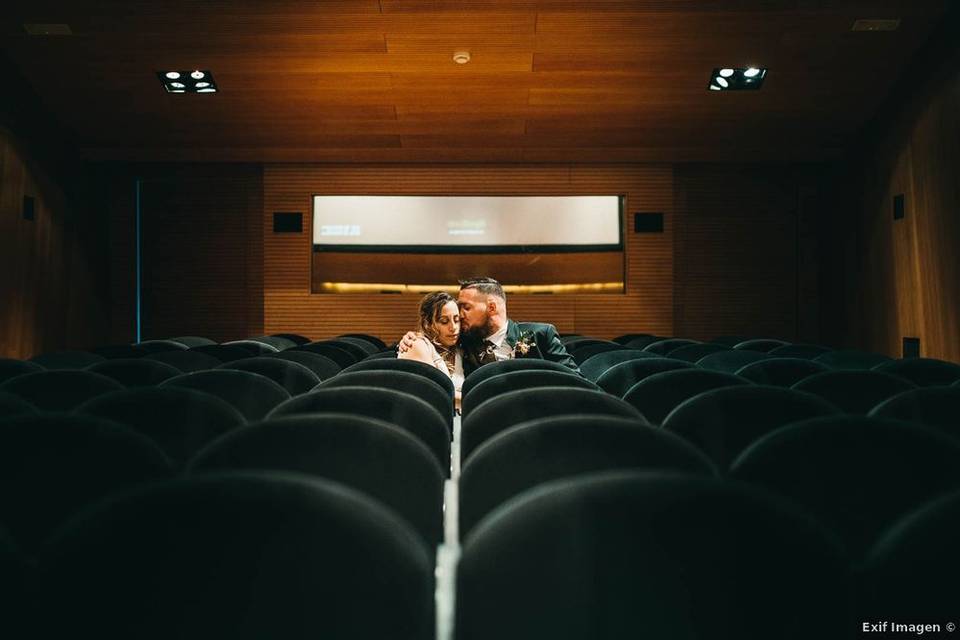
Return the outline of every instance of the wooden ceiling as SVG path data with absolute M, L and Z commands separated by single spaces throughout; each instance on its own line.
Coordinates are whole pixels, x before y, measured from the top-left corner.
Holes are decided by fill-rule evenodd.
M 935 28 L 949 0 L 637 0 L 633 1 L 573 0 L 20 0 L 5 5 L 0 34 L 5 54 L 89 158 L 137 161 L 498 162 L 771 161 L 818 160 L 837 154 L 876 111 L 911 58 Z M 220 91 L 211 95 L 166 95 L 154 72 L 182 68 L 212 69 Z M 754 65 L 770 69 L 764 87 L 758 92 L 709 92 L 707 86 L 713 67 Z M 851 32 L 857 18 L 900 18 L 900 28 L 892 32 Z M 72 36 L 29 36 L 24 23 L 67 23 Z M 461 48 L 472 53 L 469 65 L 455 65 L 451 55 Z

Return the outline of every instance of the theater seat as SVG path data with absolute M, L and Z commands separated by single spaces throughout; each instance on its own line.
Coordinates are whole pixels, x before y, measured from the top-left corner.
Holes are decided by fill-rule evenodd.
M 580 367 L 582 376 L 594 382 L 605 372 L 612 367 L 623 362 L 644 358 L 653 358 L 660 357 L 653 353 L 644 351 L 637 349 L 630 349 L 626 348 L 621 350 L 613 350 L 594 355 L 583 362 Z
M 894 360 L 876 366 L 873 370 L 896 375 L 909 380 L 918 386 L 946 386 L 960 380 L 960 365 L 942 360 L 927 358 L 910 358 L 906 359 Z
M 311 352 L 288 349 L 283 351 L 268 355 L 267 357 L 279 359 L 297 363 L 306 367 L 316 374 L 319 380 L 325 380 L 335 375 L 341 371 L 341 367 L 336 362 L 325 356 Z
M 247 472 L 200 476 L 143 489 L 105 501 L 60 532 L 39 562 L 44 610 L 57 613 L 43 618 L 45 637 L 95 637 L 101 640 L 208 640 L 221 637 L 235 640 L 345 638 L 360 640 L 430 640 L 435 636 L 433 558 L 427 547 L 403 520 L 364 495 L 335 483 L 296 474 Z
M 236 430 L 210 444 L 191 461 L 187 472 L 192 475 L 217 471 L 255 469 L 299 472 L 345 484 L 379 501 L 405 518 L 430 547 L 443 540 L 443 497 L 444 471 L 429 449 L 419 439 L 391 424 L 363 416 L 318 413 L 307 416 L 292 416 L 270 420 Z
M 30 361 L 48 370 L 77 369 L 84 369 L 91 365 L 99 362 L 103 362 L 106 358 L 93 352 L 68 350 L 41 354 L 30 359 Z
M 194 389 L 170 386 L 158 388 L 139 388 L 122 390 L 99 396 L 80 405 L 75 411 L 123 424 L 153 440 L 171 459 L 177 468 L 181 468 L 197 451 L 219 436 L 246 423 L 244 416 L 226 401 L 214 395 Z
M 702 368 L 729 373 L 735 373 L 748 364 L 773 357 L 767 353 L 758 351 L 730 349 L 731 350 L 721 351 L 707 355 L 697 361 L 697 365 Z
M 345 374 L 361 371 L 401 371 L 418 375 L 427 378 L 445 390 L 452 397 L 455 391 L 453 382 L 448 374 L 426 363 L 407 359 L 397 359 L 395 353 L 390 357 L 379 359 L 367 359 L 348 367 L 341 372 Z
M 954 437 L 960 437 L 960 387 L 923 387 L 906 391 L 893 396 L 875 406 L 869 414 L 871 417 L 895 419 L 920 424 L 934 428 Z
M 30 373 L 34 373 L 46 370 L 39 364 L 33 362 L 6 358 L 0 358 L 0 384 L 11 378 Z
M 163 382 L 160 386 L 193 389 L 214 395 L 222 399 L 240 411 L 248 422 L 260 421 L 275 407 L 290 398 L 290 394 L 281 386 L 265 376 L 247 371 L 218 369 L 184 374 Z
M 269 415 L 270 419 L 294 415 L 309 415 L 313 413 L 343 413 L 369 417 L 390 423 L 414 435 L 431 450 L 444 470 L 448 471 L 450 467 L 450 443 L 452 436 L 448 420 L 427 402 L 410 394 L 399 391 L 367 386 L 349 386 L 345 387 L 321 388 L 291 399 L 277 406 Z
M 792 388 L 818 395 L 848 413 L 867 414 L 879 403 L 902 392 L 915 388 L 912 382 L 892 374 L 868 370 L 834 370 L 811 375 L 794 384 Z
M 662 428 L 680 435 L 702 450 L 724 471 L 741 452 L 760 437 L 784 425 L 809 418 L 839 413 L 839 409 L 821 398 L 812 394 L 785 388 L 757 385 L 746 385 L 720 388 L 698 394 L 680 404 L 663 421 Z
M 564 372 L 553 370 L 535 370 L 514 371 L 493 376 L 477 384 L 471 388 L 469 394 L 462 396 L 462 413 L 465 417 L 473 407 L 478 406 L 487 400 L 500 394 L 515 390 L 554 386 L 588 389 L 596 391 L 602 391 L 596 384 L 570 371 Z
M 960 571 L 960 507 L 960 491 L 955 491 L 924 504 L 902 517 L 887 529 L 869 552 L 858 581 L 860 601 L 857 620 L 885 620 L 918 623 L 935 623 L 940 625 L 940 632 L 930 632 L 931 637 L 946 637 L 950 632 L 945 623 L 956 622 L 957 589 L 956 581 Z
M 291 397 L 305 393 L 320 383 L 319 377 L 307 367 L 298 363 L 281 359 L 261 356 L 232 361 L 218 365 L 218 369 L 246 371 L 264 376 L 272 380 L 285 389 Z
M 37 409 L 29 402 L 19 396 L 6 392 L 0 391 L 0 419 L 21 414 L 33 414 L 37 413 Z
M 150 439 L 114 422 L 86 415 L 47 414 L 35 416 L 20 416 L 9 418 L 0 423 L 0 519 L 24 551 L 35 552 L 46 537 L 69 517 L 85 506 L 113 492 L 171 476 L 172 468 L 169 460 Z
M 599 391 L 566 387 L 541 387 L 508 392 L 497 396 L 473 408 L 468 416 L 463 418 L 461 436 L 461 458 L 466 461 L 473 451 L 483 442 L 513 426 L 540 418 L 568 415 L 602 415 L 623 417 L 647 423 L 644 417 L 633 407 L 620 399 Z
M 634 385 L 624 394 L 623 399 L 636 408 L 653 424 L 659 425 L 673 409 L 688 399 L 702 392 L 718 388 L 752 384 L 747 380 L 734 374 L 696 368 L 665 371 L 648 376 Z
M 670 470 L 711 476 L 717 473 L 713 463 L 694 447 L 680 438 L 640 421 L 627 418 L 595 415 L 573 415 L 544 418 L 522 423 L 492 437 L 479 446 L 464 467 L 460 479 L 459 492 L 460 536 L 466 536 L 482 518 L 514 496 L 543 483 L 593 472 L 619 469 Z
M 505 373 L 524 370 L 551 370 L 569 374 L 574 373 L 572 369 L 561 364 L 543 359 L 535 358 L 518 358 L 489 363 L 476 369 L 465 378 L 462 389 L 463 396 L 469 394 L 472 388 L 484 381 L 494 376 Z
M 465 542 L 457 573 L 457 640 L 528 640 L 535 638 L 614 640 L 633 638 L 684 640 L 776 639 L 801 640 L 841 636 L 847 622 L 847 562 L 835 540 L 819 524 L 784 501 L 754 489 L 707 478 L 666 473 L 621 471 L 552 482 L 516 497 L 478 525 Z
M 159 384 L 163 381 L 181 374 L 181 371 L 172 365 L 144 358 L 131 359 L 127 358 L 120 358 L 92 365 L 86 370 L 104 375 L 117 381 L 126 387 L 134 387 L 151 386 Z
M 736 374 L 757 384 L 785 387 L 790 387 L 802 380 L 812 375 L 830 370 L 826 365 L 805 358 L 785 357 L 778 356 L 767 359 L 763 359 L 746 365 L 737 371 Z
M 813 359 L 826 365 L 833 369 L 871 369 L 879 365 L 893 361 L 890 357 L 880 354 L 855 350 L 837 350 L 825 352 Z
M 680 369 L 695 368 L 694 364 L 686 361 L 663 357 L 631 360 L 614 365 L 601 375 L 596 381 L 597 385 L 610 394 L 621 399 L 630 388 L 647 377 L 662 372 Z
M 859 560 L 885 529 L 902 516 L 932 498 L 960 487 L 960 442 L 925 427 L 881 419 L 848 415 L 820 418 L 789 425 L 766 436 L 747 449 L 731 466 L 730 476 L 784 496 L 807 509 L 842 538 L 852 558 Z
M 213 355 L 195 350 L 196 349 L 190 349 L 185 351 L 172 351 L 149 354 L 144 357 L 145 360 L 152 360 L 170 365 L 176 368 L 183 373 L 188 373 L 198 371 L 213 369 L 222 364 L 222 361 Z
M 123 385 L 109 377 L 88 371 L 78 370 L 52 370 L 28 374 L 14 378 L 0 384 L 0 391 L 14 394 L 24 399 L 41 411 L 69 411 L 89 399 L 106 393 L 124 389 Z
M 453 396 L 445 389 L 430 379 L 416 374 L 403 371 L 375 370 L 343 372 L 318 385 L 317 389 L 351 386 L 369 386 L 403 392 L 425 401 L 444 417 L 452 434 L 452 423 L 454 412 L 454 403 Z

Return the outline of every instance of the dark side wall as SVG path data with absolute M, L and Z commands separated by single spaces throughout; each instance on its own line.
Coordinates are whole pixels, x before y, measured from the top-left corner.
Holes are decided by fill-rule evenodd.
M 822 303 L 832 312 L 821 317 L 824 341 L 901 356 L 903 337 L 920 338 L 921 355 L 960 362 L 960 49 L 958 9 L 955 5 L 932 40 L 910 66 L 911 72 L 897 84 L 896 90 L 833 177 L 831 204 L 825 211 L 820 225 Z M 894 197 L 903 195 L 904 218 L 894 219 Z

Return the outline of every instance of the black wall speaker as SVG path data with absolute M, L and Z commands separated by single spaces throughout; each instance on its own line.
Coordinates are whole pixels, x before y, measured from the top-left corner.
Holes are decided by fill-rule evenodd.
M 35 220 L 35 201 L 34 197 L 25 195 L 23 198 L 22 215 L 25 220 Z
M 303 214 L 300 212 L 273 212 L 273 229 L 274 233 L 301 233 L 303 230 Z
M 920 358 L 920 339 L 916 337 L 903 337 L 902 352 L 902 358 Z
M 644 213 L 638 212 L 634 214 L 634 233 L 662 233 L 664 229 L 664 214 L 660 212 L 654 212 Z
M 896 194 L 893 199 L 893 216 L 894 220 L 903 219 L 905 215 L 904 194 Z

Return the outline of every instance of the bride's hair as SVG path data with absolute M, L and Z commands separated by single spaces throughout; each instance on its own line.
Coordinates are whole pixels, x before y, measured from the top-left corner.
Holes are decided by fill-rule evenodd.
M 445 291 L 438 291 L 426 295 L 421 301 L 419 307 L 419 329 L 429 340 L 435 344 L 439 344 L 438 334 L 434 326 L 439 320 L 443 307 L 450 302 L 456 302 L 455 298 Z

